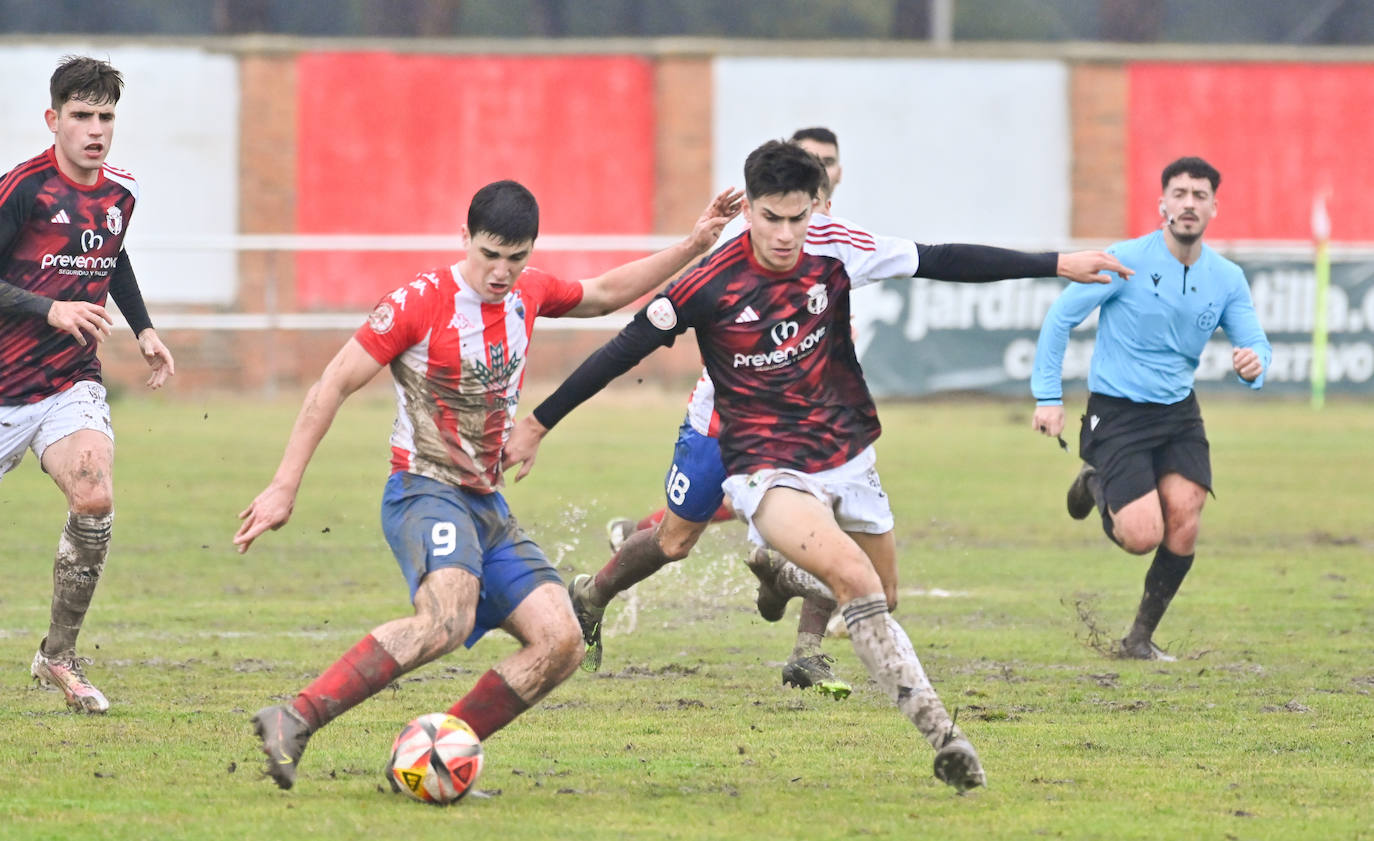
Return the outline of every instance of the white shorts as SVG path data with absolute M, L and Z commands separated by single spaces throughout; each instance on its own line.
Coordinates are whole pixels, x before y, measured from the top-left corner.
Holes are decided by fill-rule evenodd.
M 88 429 L 103 433 L 114 442 L 109 405 L 106 401 L 106 389 L 97 382 L 82 381 L 67 389 L 36 403 L 13 406 L 0 406 L 0 478 L 22 462 L 26 449 L 31 449 L 40 461 L 49 446 L 79 430 Z
M 764 469 L 751 474 L 737 474 L 729 476 L 722 485 L 737 514 L 749 523 L 749 537 L 757 546 L 767 545 L 753 524 L 753 517 L 767 490 L 776 487 L 787 487 L 811 494 L 832 509 L 837 523 L 844 531 L 872 534 L 883 534 L 893 529 L 894 521 L 889 500 L 882 488 L 876 467 L 876 452 L 870 445 L 856 457 L 840 466 L 812 474 L 789 469 Z

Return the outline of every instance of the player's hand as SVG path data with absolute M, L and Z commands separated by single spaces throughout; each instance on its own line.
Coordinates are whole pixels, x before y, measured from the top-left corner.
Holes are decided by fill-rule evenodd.
M 245 553 L 255 539 L 269 529 L 275 530 L 286 524 L 293 512 L 295 493 L 274 485 L 268 485 L 239 516 L 243 522 L 234 536 L 233 541 L 239 553 Z
M 65 333 L 72 335 L 81 346 L 87 346 L 86 333 L 99 344 L 111 334 L 112 319 L 104 307 L 87 301 L 54 301 L 48 312 L 47 321 L 50 325 Z
M 530 414 L 516 424 L 504 448 L 502 464 L 503 470 L 508 470 L 518 463 L 521 467 L 514 479 L 517 483 L 528 474 L 534 465 L 539 445 L 548 430 Z
M 152 372 L 146 384 L 149 388 L 158 389 L 164 384 L 168 377 L 175 374 L 174 361 L 170 352 L 157 335 L 154 329 L 150 327 L 143 330 L 138 336 L 139 349 Z
M 1233 367 L 1236 373 L 1245 381 L 1252 382 L 1263 372 L 1263 362 L 1252 348 L 1233 348 Z
M 1063 405 L 1048 405 L 1046 406 L 1037 406 L 1033 414 L 1032 427 L 1043 435 L 1054 438 L 1060 436 L 1063 430 L 1065 422 L 1065 414 Z
M 1083 283 L 1111 283 L 1111 278 L 1106 272 L 1115 272 L 1125 279 L 1129 278 L 1134 272 L 1122 264 L 1113 256 L 1103 251 L 1080 251 L 1059 254 L 1057 266 L 1058 275 L 1074 282 Z
M 728 222 L 740 213 L 744 193 L 732 187 L 723 191 L 709 203 L 696 223 L 690 236 L 691 243 L 698 250 L 704 252 L 712 246 Z

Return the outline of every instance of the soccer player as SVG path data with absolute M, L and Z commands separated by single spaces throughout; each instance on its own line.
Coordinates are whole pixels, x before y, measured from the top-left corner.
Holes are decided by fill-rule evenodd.
M 649 292 L 706 251 L 739 207 L 740 193 L 726 189 L 707 206 L 691 234 L 679 244 L 582 282 L 567 282 L 527 266 L 538 231 L 538 206 L 532 193 L 514 181 L 498 181 L 481 188 L 472 199 L 462 233 L 465 251 L 458 264 L 424 273 L 383 297 L 364 324 L 335 356 L 306 397 L 273 480 L 243 512 L 234 542 L 243 553 L 261 533 L 286 524 L 308 463 L 345 399 L 389 365 L 397 391 L 398 415 L 391 434 L 392 472 L 383 490 L 382 527 L 409 587 L 414 614 L 376 627 L 289 703 L 260 710 L 252 719 L 267 758 L 267 771 L 281 788 L 291 788 L 309 735 L 400 676 L 500 626 L 521 642 L 521 648 L 488 671 L 450 710 L 484 740 L 537 702 L 577 668 L 581 636 L 561 579 L 542 551 L 516 524 L 501 493 L 501 453 L 513 422 L 536 317 L 591 317 L 608 313 Z
M 1070 330 L 1099 307 L 1100 317 L 1088 381 L 1090 393 L 1080 431 L 1079 452 L 1084 464 L 1067 494 L 1069 515 L 1082 520 L 1097 506 L 1107 536 L 1131 554 L 1155 553 L 1135 620 L 1119 647 L 1121 656 L 1149 660 L 1173 660 L 1151 638 L 1193 562 L 1202 506 L 1212 486 L 1209 446 L 1193 384 L 1201 353 L 1219 325 L 1231 341 L 1233 370 L 1251 389 L 1260 389 L 1272 349 L 1259 323 L 1242 269 L 1203 243 L 1203 236 L 1216 211 L 1220 172 L 1200 157 L 1183 157 L 1169 164 L 1161 173 L 1160 230 L 1114 245 L 1108 250 L 1136 271 L 1132 281 L 1119 277 L 1100 287 L 1069 286 L 1050 308 L 1039 335 L 1031 385 L 1037 404 L 1031 425 L 1045 436 L 1059 436 L 1065 423 L 1062 395 L 1062 364 Z
M 595 575 L 576 575 L 570 586 L 570 595 L 587 646 L 582 666 L 589 671 L 599 670 L 604 650 L 601 634 L 604 611 L 615 596 L 672 562 L 685 559 L 710 524 L 736 518 L 720 487 L 726 476 L 718 442 L 719 418 L 714 407 L 714 385 L 705 370 L 691 394 L 665 481 L 666 506 L 638 521 L 617 518 L 607 525 L 613 556 Z M 853 688 L 833 673 L 830 657 L 821 648 L 827 622 L 835 608 L 833 600 L 818 596 L 805 596 L 794 647 L 782 669 L 782 684 L 803 688 L 813 687 L 839 700 L 848 696 Z M 818 158 L 825 169 L 818 207 L 828 212 L 830 199 L 842 176 L 837 136 L 827 127 L 797 129 L 791 140 Z M 781 620 L 787 601 L 768 597 L 767 585 L 761 585 L 760 610 L 768 621 Z M 777 561 L 761 548 L 750 559 L 751 568 L 765 569 Z M 895 582 L 884 581 L 890 604 L 895 602 Z
M 30 666 L 34 680 L 61 688 L 69 708 L 90 713 L 106 713 L 110 702 L 87 678 L 75 645 L 107 558 L 113 523 L 113 431 L 96 348 L 110 335 L 112 320 L 104 305 L 111 296 L 130 325 L 151 372 L 146 385 L 159 389 L 174 371 L 174 358 L 154 331 L 123 242 L 138 194 L 132 175 L 105 163 L 114 136 L 115 112 L 123 87 L 122 74 L 106 62 L 83 56 L 66 56 L 51 77 L 46 123 L 55 138 L 52 147 L 0 177 L 0 410 L 0 477 L 17 466 L 30 448 L 66 498 L 69 512 L 55 554 L 49 628 Z
M 950 719 L 903 630 L 891 616 L 879 571 L 895 569 L 893 517 L 876 471 L 873 444 L 880 432 L 876 409 L 862 376 L 849 327 L 849 289 L 881 278 L 920 275 L 965 282 L 1059 273 L 1083 281 L 1106 282 L 1102 269 L 1128 270 L 1102 252 L 1033 255 L 982 246 L 926 245 L 871 234 L 851 224 L 812 214 L 823 172 L 819 159 L 792 142 L 770 141 L 750 153 L 745 164 L 747 231 L 731 240 L 653 299 L 618 336 L 591 355 L 557 390 L 518 425 L 506 447 L 505 466 L 521 465 L 517 480 L 532 468 L 541 438 L 570 411 L 654 350 L 692 328 L 715 388 L 726 491 L 756 545 L 768 545 L 827 584 L 842 609 L 853 646 L 871 675 L 936 750 L 934 775 L 960 791 L 984 784 L 984 772 L 974 749 Z

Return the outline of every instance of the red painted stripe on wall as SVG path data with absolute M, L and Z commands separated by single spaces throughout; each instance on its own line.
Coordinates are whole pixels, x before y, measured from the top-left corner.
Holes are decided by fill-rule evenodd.
M 1220 170 L 1219 211 L 1208 236 L 1221 239 L 1309 239 L 1313 194 L 1329 188 L 1334 240 L 1374 240 L 1374 214 L 1369 213 L 1368 185 L 1374 182 L 1374 155 L 1369 154 L 1370 137 L 1374 137 L 1374 66 L 1353 64 L 1139 63 L 1129 67 L 1128 166 L 1129 225 L 1134 236 L 1158 226 L 1159 173 L 1172 159 L 1189 154 L 1201 155 Z
M 297 230 L 303 233 L 455 233 L 465 221 L 468 202 L 475 191 L 490 181 L 511 177 L 533 190 L 541 205 L 540 233 L 652 233 L 655 140 L 653 67 L 648 59 L 620 56 L 435 56 L 347 52 L 303 54 L 298 61 Z M 300 254 L 297 262 L 298 296 L 302 308 L 370 306 L 382 294 L 426 267 L 455 262 L 462 255 L 413 253 L 389 254 Z M 570 279 L 594 275 L 614 266 L 624 255 L 542 252 L 536 247 L 534 265 Z

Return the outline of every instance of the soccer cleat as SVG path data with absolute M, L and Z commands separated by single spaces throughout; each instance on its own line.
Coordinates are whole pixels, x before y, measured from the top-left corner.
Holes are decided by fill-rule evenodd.
M 834 658 L 822 652 L 804 657 L 794 657 L 785 664 L 782 670 L 782 683 L 799 689 L 814 688 L 820 693 L 828 696 L 835 700 L 845 700 L 852 692 L 852 687 L 834 674 L 829 664 L 834 662 Z
M 950 737 L 936 755 L 933 768 L 936 778 L 953 787 L 960 794 L 973 788 L 986 785 L 986 776 L 976 752 L 970 742 L 961 736 L 954 736 L 955 731 L 951 730 Z
M 610 549 L 614 553 L 619 552 L 621 548 L 630 535 L 634 533 L 636 525 L 635 521 L 627 518 L 614 518 L 608 521 L 606 528 Z
M 1126 638 L 1119 641 L 1119 656 L 1126 659 L 1133 659 L 1163 662 L 1176 662 L 1178 658 L 1167 653 L 1156 645 L 1152 640 L 1136 641 Z
M 291 789 L 294 783 L 299 762 L 310 736 L 310 727 L 299 713 L 289 705 L 277 705 L 262 709 L 251 718 L 255 731 L 261 742 L 261 750 L 267 757 L 267 771 L 280 789 Z
M 775 587 L 775 572 L 772 553 L 767 548 L 759 547 L 754 550 L 746 563 L 759 582 L 756 603 L 759 614 L 768 622 L 778 622 L 784 615 L 790 597 L 778 591 Z
M 1070 516 L 1077 520 L 1085 519 L 1095 508 L 1095 500 L 1088 481 L 1097 473 L 1092 465 L 1084 463 L 1077 476 L 1069 488 L 1066 497 L 1067 509 Z
M 603 651 L 601 636 L 604 607 L 593 606 L 581 595 L 591 583 L 591 575 L 582 574 L 575 577 L 569 586 L 568 590 L 586 647 L 581 667 L 584 671 L 595 672 L 599 670 L 602 661 Z
M 83 665 L 91 663 L 89 658 L 77 657 L 72 648 L 52 657 L 44 656 L 41 645 L 31 665 L 31 676 L 41 684 L 49 684 L 63 691 L 68 708 L 92 714 L 103 714 L 109 709 L 109 702 L 101 692 L 91 684 L 84 674 Z

